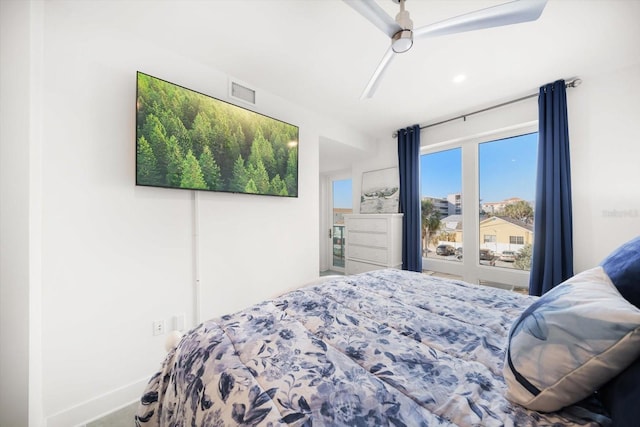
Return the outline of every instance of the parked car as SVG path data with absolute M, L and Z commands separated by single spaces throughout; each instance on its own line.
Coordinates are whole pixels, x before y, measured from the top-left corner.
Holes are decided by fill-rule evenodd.
M 493 251 L 489 249 L 480 249 L 479 255 L 479 259 L 481 260 L 490 261 L 494 260 L 495 256 Z
M 436 254 L 446 256 L 455 254 L 455 247 L 451 245 L 442 244 L 442 245 L 437 246 L 436 250 Z
M 507 250 L 502 252 L 499 258 L 500 261 L 511 262 L 515 262 L 516 258 L 516 252 L 514 251 Z
M 479 249 L 479 257 L 480 261 L 490 261 L 491 265 L 494 265 L 497 258 L 492 250 L 488 249 Z M 457 259 L 460 260 L 463 258 L 463 249 L 464 248 L 460 247 L 456 249 L 454 253 Z

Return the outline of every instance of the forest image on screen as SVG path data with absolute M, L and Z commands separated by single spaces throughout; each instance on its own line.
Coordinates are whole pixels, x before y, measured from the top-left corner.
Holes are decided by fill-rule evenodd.
M 137 78 L 136 156 L 136 185 L 296 197 L 298 193 L 298 127 L 202 94 L 145 74 L 138 71 Z

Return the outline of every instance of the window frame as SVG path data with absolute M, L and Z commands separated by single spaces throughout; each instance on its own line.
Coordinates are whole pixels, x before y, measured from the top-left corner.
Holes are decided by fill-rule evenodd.
M 510 234 L 509 239 L 510 244 L 522 245 L 526 244 L 524 243 L 525 239 L 524 236 L 511 236 Z
M 497 237 L 496 234 L 484 234 L 483 237 L 483 242 L 486 243 L 494 243 L 497 241 Z M 463 230 L 464 232 L 464 227 Z
M 420 155 L 431 154 L 438 152 L 457 148 L 461 149 L 462 196 L 463 238 L 462 244 L 467 254 L 478 254 L 480 248 L 479 217 L 480 211 L 479 196 L 480 192 L 479 171 L 479 144 L 538 132 L 538 120 L 528 122 L 491 131 L 481 133 L 467 137 L 425 145 L 421 146 Z M 461 261 L 449 261 L 423 257 L 423 269 L 460 277 L 465 281 L 477 284 L 482 282 L 503 283 L 518 288 L 529 288 L 529 271 L 493 267 L 481 264 L 478 256 L 463 257 Z

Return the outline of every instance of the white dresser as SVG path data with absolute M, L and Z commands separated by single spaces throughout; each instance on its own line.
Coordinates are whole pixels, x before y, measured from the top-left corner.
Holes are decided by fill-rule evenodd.
M 345 274 L 355 274 L 383 268 L 402 268 L 402 222 L 403 214 L 353 214 L 344 216 L 346 233 L 346 255 Z

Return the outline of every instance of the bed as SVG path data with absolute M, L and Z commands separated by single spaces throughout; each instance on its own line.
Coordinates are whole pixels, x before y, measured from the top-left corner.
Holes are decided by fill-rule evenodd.
M 508 385 L 503 374 L 509 332 L 516 319 L 536 302 L 538 298 L 509 291 L 394 269 L 385 269 L 318 282 L 252 306 L 242 311 L 205 322 L 185 334 L 177 346 L 169 352 L 160 369 L 151 379 L 140 401 L 136 417 L 137 426 L 222 426 L 226 425 L 369 426 L 598 426 L 611 423 L 600 406 L 591 399 L 552 412 L 534 411 L 505 398 Z

